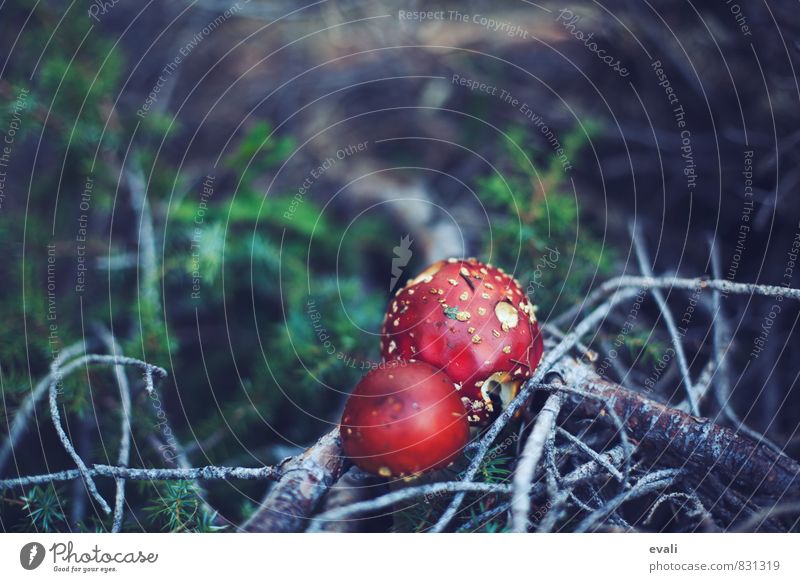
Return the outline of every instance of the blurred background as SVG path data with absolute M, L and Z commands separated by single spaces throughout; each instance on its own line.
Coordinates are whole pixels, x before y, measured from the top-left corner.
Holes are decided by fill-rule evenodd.
M 798 287 L 800 148 L 797 3 L 673 2 L 348 2 L 98 0 L 77 2 L 8 0 L 0 4 L 0 250 L 0 417 L 3 442 L 20 407 L 63 349 L 76 344 L 90 351 L 123 353 L 168 369 L 156 400 L 146 393 L 141 376 L 129 372 L 133 401 L 131 466 L 273 464 L 305 447 L 338 422 L 345 397 L 364 372 L 379 361 L 377 334 L 389 296 L 429 262 L 450 256 L 475 256 L 513 271 L 538 305 L 542 321 L 579 304 L 589 291 L 616 274 L 638 274 L 629 229 L 633 224 L 650 253 L 655 274 L 711 277 L 713 253 L 719 257 L 719 279 Z M 796 458 L 800 455 L 796 303 L 730 295 L 721 304 L 729 328 L 732 410 Z M 264 483 L 213 483 L 204 495 L 220 516 L 209 515 L 193 484 L 130 484 L 126 530 L 208 530 L 247 518 L 266 489 Z M 617 356 L 602 374 L 640 386 L 652 383 L 658 399 L 676 404 L 680 377 L 657 307 L 647 299 L 633 331 L 614 346 L 628 311 L 609 320 L 589 343 L 603 358 L 614 347 Z M 119 444 L 120 405 L 113 371 L 90 368 L 63 379 L 61 402 L 67 431 L 84 459 L 114 464 Z M 77 483 L 2 492 L 0 528 L 10 531 L 104 530 L 110 526 Z M 70 468 L 43 405 L 0 465 L 3 478 Z M 711 295 L 668 294 L 696 377 L 711 355 Z M 415 514 L 393 528 L 417 530 L 423 518 Z M 702 413 L 714 417 L 720 405 L 709 399 Z

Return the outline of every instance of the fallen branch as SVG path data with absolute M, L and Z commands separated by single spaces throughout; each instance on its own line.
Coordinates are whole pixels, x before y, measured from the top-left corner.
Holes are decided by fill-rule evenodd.
M 609 410 L 613 410 L 623 421 L 629 435 L 640 443 L 639 449 L 649 450 L 657 460 L 678 459 L 683 466 L 691 466 L 703 475 L 714 472 L 727 481 L 726 485 L 738 484 L 749 488 L 752 492 L 779 498 L 789 495 L 800 497 L 800 464 L 782 454 L 733 430 L 715 424 L 708 419 L 696 417 L 654 401 L 601 378 L 585 365 L 573 360 L 572 365 L 563 367 L 573 372 L 565 377 L 568 386 L 592 394 L 598 398 L 586 398 L 574 393 L 565 401 L 564 408 L 573 410 L 577 415 L 608 423 Z
M 282 463 L 282 476 L 265 498 L 256 512 L 241 527 L 241 531 L 256 532 L 299 532 L 305 529 L 311 516 L 322 498 L 341 475 L 346 468 L 346 463 L 341 451 L 341 441 L 338 427 L 319 439 L 316 444 L 300 455 Z

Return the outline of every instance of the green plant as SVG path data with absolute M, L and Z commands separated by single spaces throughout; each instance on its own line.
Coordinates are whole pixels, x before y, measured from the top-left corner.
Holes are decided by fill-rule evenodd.
M 526 130 L 516 125 L 507 130 L 500 146 L 505 155 L 498 167 L 499 172 L 478 179 L 478 190 L 481 200 L 491 212 L 491 228 L 484 236 L 484 258 L 513 271 L 545 317 L 558 303 L 569 305 L 582 298 L 588 283 L 593 279 L 607 275 L 613 262 L 612 254 L 585 224 L 590 217 L 582 213 L 574 194 L 560 153 L 545 150 L 540 142 L 534 141 Z M 584 122 L 582 127 L 576 128 L 565 136 L 563 145 L 564 155 L 576 158 L 598 128 L 593 122 Z
M 132 394 L 132 432 L 145 464 L 164 464 L 161 447 L 168 434 L 224 464 L 242 453 L 243 447 L 266 462 L 276 462 L 270 447 L 285 441 L 312 442 L 327 419 L 336 417 L 343 395 L 378 356 L 373 336 L 363 330 L 375 330 L 385 305 L 386 293 L 367 289 L 359 254 L 363 249 L 390 248 L 380 221 L 359 221 L 346 235 L 357 246 L 337 258 L 337 250 L 346 229 L 322 210 L 310 191 L 288 219 L 284 216 L 296 192 L 263 190 L 296 146 L 296 140 L 262 119 L 249 124 L 230 143 L 213 179 L 213 196 L 202 201 L 202 182 L 169 150 L 183 130 L 168 108 L 138 117 L 135 104 L 146 99 L 126 88 L 126 99 L 118 100 L 129 67 L 123 47 L 102 34 L 80 10 L 62 12 L 61 7 L 23 0 L 3 12 L 9 21 L 31 19 L 0 84 L 4 120 L 16 112 L 22 117 L 13 152 L 21 171 L 8 173 L 7 189 L 16 179 L 21 192 L 31 175 L 30 197 L 6 197 L 0 217 L 0 236 L 10 251 L 0 302 L 0 415 L 10 422 L 32 390 L 32 380 L 48 374 L 50 364 L 64 346 L 85 340 L 104 350 L 94 333 L 95 324 L 112 329 L 123 353 L 169 367 L 176 383 L 163 386 L 157 407 L 144 391 L 141 377 L 128 373 Z M 112 372 L 93 371 L 67 377 L 58 400 L 66 420 L 81 422 L 93 415 L 104 447 L 119 447 L 118 389 Z M 15 522 L 50 530 L 64 525 L 63 513 L 49 512 L 54 494 L 43 489 L 30 492 L 30 515 L 7 498 L 3 505 Z M 131 506 L 157 507 L 158 493 L 174 501 L 171 507 L 192 508 L 190 486 L 167 486 L 163 492 L 128 487 Z M 110 517 L 89 518 L 69 527 L 89 530 L 110 528 Z M 315 305 L 334 354 L 322 342 L 309 313 L 309 302 Z M 91 438 L 81 453 L 89 460 L 102 458 L 109 451 Z M 85 289 L 75 291 L 79 252 L 88 273 Z M 37 153 L 37 168 L 24 167 L 26 148 Z M 204 528 L 209 517 L 199 513 L 191 521 L 192 529 Z M 47 441 L 48 457 L 60 458 L 60 443 Z M 195 277 L 203 289 L 198 299 L 191 296 Z M 145 267 L 143 256 L 153 250 L 154 264 Z M 69 516 L 70 496 L 58 499 Z M 152 241 L 144 235 L 143 223 L 152 225 Z M 241 504 L 237 501 L 224 507 L 235 514 Z M 200 224 L 196 222 L 201 201 L 206 206 Z M 181 523 L 189 523 L 186 514 L 177 513 Z M 160 413 L 171 421 L 162 426 Z
M 67 522 L 62 507 L 64 496 L 53 484 L 43 487 L 35 486 L 20 498 L 22 508 L 30 519 L 31 525 L 35 530 L 46 531 L 56 531 Z
M 210 512 L 206 509 L 192 484 L 186 481 L 165 482 L 159 489 L 159 500 L 154 504 L 146 507 L 145 510 L 153 524 L 158 525 L 171 532 L 190 532 L 199 533 L 224 530 L 224 526 L 215 525 L 216 512 Z

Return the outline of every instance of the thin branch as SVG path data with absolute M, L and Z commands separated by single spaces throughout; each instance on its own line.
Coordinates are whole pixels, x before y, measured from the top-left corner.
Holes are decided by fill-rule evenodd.
M 67 360 L 84 352 L 85 348 L 84 342 L 78 342 L 63 349 L 51 364 L 50 373 L 37 383 L 21 408 L 17 411 L 8 436 L 0 450 L 0 472 L 2 472 L 12 453 L 14 446 L 22 437 L 27 429 L 30 418 L 33 414 L 36 406 L 47 391 L 51 380 L 54 376 L 54 367 L 60 366 Z
M 529 494 L 535 470 L 542 455 L 547 437 L 554 425 L 561 406 L 561 397 L 559 393 L 550 395 L 538 415 L 518 462 L 513 479 L 513 491 L 511 503 L 511 531 L 521 533 L 528 531 L 531 500 Z
M 121 411 L 120 444 L 117 462 L 119 466 L 127 467 L 130 459 L 131 431 L 131 396 L 129 383 L 123 366 L 117 364 L 113 369 L 120 395 Z M 125 493 L 125 480 L 117 477 L 113 520 L 111 532 L 116 533 L 121 531 L 124 513 Z M 110 353 L 114 356 L 121 355 L 121 349 L 113 335 L 104 327 L 98 326 L 99 335 Z
M 595 476 L 606 464 L 611 466 L 616 467 L 622 464 L 626 458 L 626 452 L 623 446 L 619 445 L 606 452 L 601 454 L 605 462 L 596 460 L 589 461 L 580 466 L 565 476 L 562 482 L 563 485 L 570 487 L 576 486 Z
M 509 494 L 512 486 L 500 484 L 478 483 L 459 481 L 449 481 L 406 488 L 384 495 L 372 500 L 360 502 L 342 507 L 317 515 L 308 530 L 310 532 L 320 531 L 322 522 L 344 520 L 355 515 L 366 513 L 389 507 L 404 500 L 430 495 L 438 495 L 443 493 L 462 492 L 497 493 Z
M 155 231 L 152 215 L 147 197 L 147 184 L 137 156 L 133 151 L 129 169 L 123 169 L 130 196 L 130 203 L 135 215 L 139 218 L 138 233 L 138 263 L 141 267 L 142 274 L 136 273 L 139 280 L 139 292 L 145 305 L 149 306 L 157 314 L 160 309 L 160 301 L 158 293 L 158 265 L 156 252 Z
M 389 482 L 384 478 L 367 472 L 353 464 L 335 483 L 320 504 L 320 513 L 347 506 L 359 502 L 370 500 L 391 491 Z M 320 529 L 327 533 L 346 533 L 363 531 L 366 521 L 375 516 L 366 513 L 359 518 L 346 521 L 331 521 L 320 524 Z
M 598 356 L 597 352 L 579 341 L 580 342 L 576 342 L 575 346 L 588 361 L 595 362 Z M 554 325 L 547 323 L 542 323 L 541 327 L 544 332 L 551 335 L 560 340 L 564 338 L 566 334 Z
M 699 288 L 716 290 L 722 292 L 724 296 L 728 293 L 774 297 L 782 297 L 800 300 L 800 289 L 772 285 L 737 283 L 728 280 L 712 279 L 704 277 L 692 278 L 666 277 L 652 277 L 624 275 L 610 279 L 591 292 L 582 303 L 571 308 L 551 321 L 553 325 L 560 326 L 573 320 L 582 311 L 599 303 L 606 297 L 621 290 L 629 288 L 650 288 L 692 290 Z
M 101 496 L 89 471 L 82 459 L 73 446 L 62 425 L 57 399 L 58 391 L 58 381 L 54 379 L 50 382 L 49 389 L 49 401 L 51 417 L 60 440 L 64 448 L 73 460 L 77 466 L 84 479 L 88 492 L 99 504 L 102 510 L 107 513 L 111 513 L 111 509 L 105 499 Z M 58 371 L 57 366 L 54 371 Z
M 620 416 L 610 403 L 607 395 L 603 394 L 599 394 L 562 384 L 561 386 L 556 385 L 554 389 L 566 393 L 590 399 L 595 399 L 603 403 L 609 405 L 602 409 L 603 413 L 609 417 L 617 430 L 615 436 L 619 436 L 624 455 L 623 459 L 624 465 L 624 472 L 622 476 L 623 484 L 627 486 L 630 477 L 631 469 L 631 462 L 635 449 L 628 436 L 625 424 Z M 574 377 L 570 378 L 574 381 Z
M 659 288 L 653 286 L 650 291 L 657 303 L 672 341 L 683 378 L 691 411 L 696 417 L 700 415 L 699 405 L 691 377 L 688 363 L 674 318 L 663 294 Z M 639 266 L 644 276 L 653 278 L 653 273 L 645 249 L 636 232 L 631 227 L 631 234 Z
M 62 368 L 55 361 L 50 375 L 49 388 L 49 401 L 52 420 L 60 440 L 66 451 L 74 461 L 83 476 L 90 494 L 99 504 L 105 513 L 111 513 L 111 508 L 97 489 L 91 474 L 69 439 L 61 423 L 60 413 L 57 400 L 59 383 L 63 376 L 84 365 L 97 364 L 125 365 L 138 367 L 144 369 L 148 385 L 153 387 L 153 373 L 163 377 L 167 375 L 165 370 L 142 361 L 122 356 L 107 356 L 92 354 L 74 359 Z
M 624 448 L 620 444 L 605 453 L 598 455 L 597 459 L 588 462 L 578 467 L 564 477 L 560 482 L 564 487 L 557 495 L 551 498 L 551 503 L 547 514 L 538 526 L 537 531 L 544 533 L 552 531 L 564 511 L 564 504 L 568 498 L 573 500 L 578 507 L 590 512 L 595 509 L 582 502 L 574 493 L 575 488 L 598 476 L 602 469 L 611 470 L 612 473 L 621 475 L 616 466 L 628 460 Z M 537 495 L 538 491 L 534 488 L 533 496 Z M 593 497 L 598 497 L 594 492 Z
M 625 481 L 625 477 L 613 464 L 606 460 L 605 455 L 598 453 L 574 435 L 560 427 L 556 427 L 557 434 L 561 435 L 575 445 L 579 449 L 592 459 L 596 461 L 603 468 L 612 475 L 615 479 L 621 483 Z
M 694 381 L 692 388 L 695 398 L 698 403 L 703 402 L 712 386 L 714 373 L 716 366 L 712 358 L 706 364 L 701 371 L 695 383 Z M 688 396 L 674 407 L 687 413 L 691 411 L 691 407 Z
M 186 469 L 179 468 L 173 469 L 157 468 L 147 469 L 99 464 L 95 464 L 83 471 L 79 469 L 74 469 L 44 474 L 0 480 L 0 490 L 57 482 L 68 481 L 86 476 L 93 477 L 104 477 L 140 481 L 197 480 L 226 480 L 230 479 L 247 480 L 275 480 L 285 472 L 272 466 L 254 468 L 242 467 L 208 466 Z
M 633 488 L 621 493 L 599 508 L 593 513 L 588 516 L 579 524 L 575 530 L 576 533 L 586 532 L 591 528 L 599 521 L 618 509 L 624 503 L 630 500 L 651 494 L 666 487 L 670 486 L 681 471 L 677 469 L 667 469 L 647 474 L 640 479 Z
M 731 399 L 730 376 L 727 355 L 731 348 L 731 337 L 727 322 L 722 308 L 721 293 L 715 290 L 713 294 L 713 306 L 714 314 L 712 319 L 713 333 L 713 345 L 714 361 L 716 368 L 715 396 L 723 413 L 729 421 L 750 437 L 765 444 L 777 452 L 783 455 L 783 450 L 762 433 L 750 427 L 742 421 L 732 407 Z M 719 278 L 721 270 L 719 254 L 717 245 L 712 245 L 712 273 Z
M 685 509 L 689 502 L 694 506 L 694 510 L 685 513 L 692 517 L 699 517 L 703 520 L 713 522 L 713 518 L 704 506 L 696 493 L 677 492 L 673 492 L 659 497 L 649 510 L 643 522 L 645 524 L 649 524 L 652 520 L 658 508 L 666 502 L 681 499 L 685 500 L 677 510 Z
M 712 297 L 712 306 L 713 312 L 712 319 L 713 341 L 713 359 L 716 369 L 715 393 L 719 404 L 726 416 L 736 424 L 738 420 L 730 409 L 730 376 L 726 356 L 731 347 L 731 337 L 725 316 L 722 309 L 721 293 L 717 290 L 713 290 Z M 721 269 L 719 253 L 719 246 L 714 244 L 713 240 L 709 240 L 711 251 L 712 273 L 715 278 L 719 278 L 721 274 Z

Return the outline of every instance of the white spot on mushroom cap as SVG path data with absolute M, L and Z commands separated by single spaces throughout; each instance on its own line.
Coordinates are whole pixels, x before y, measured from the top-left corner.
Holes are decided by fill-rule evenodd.
M 517 326 L 519 321 L 519 313 L 514 306 L 504 301 L 500 301 L 495 307 L 495 313 L 502 326 L 503 330 L 507 332 L 507 328 L 513 328 Z

